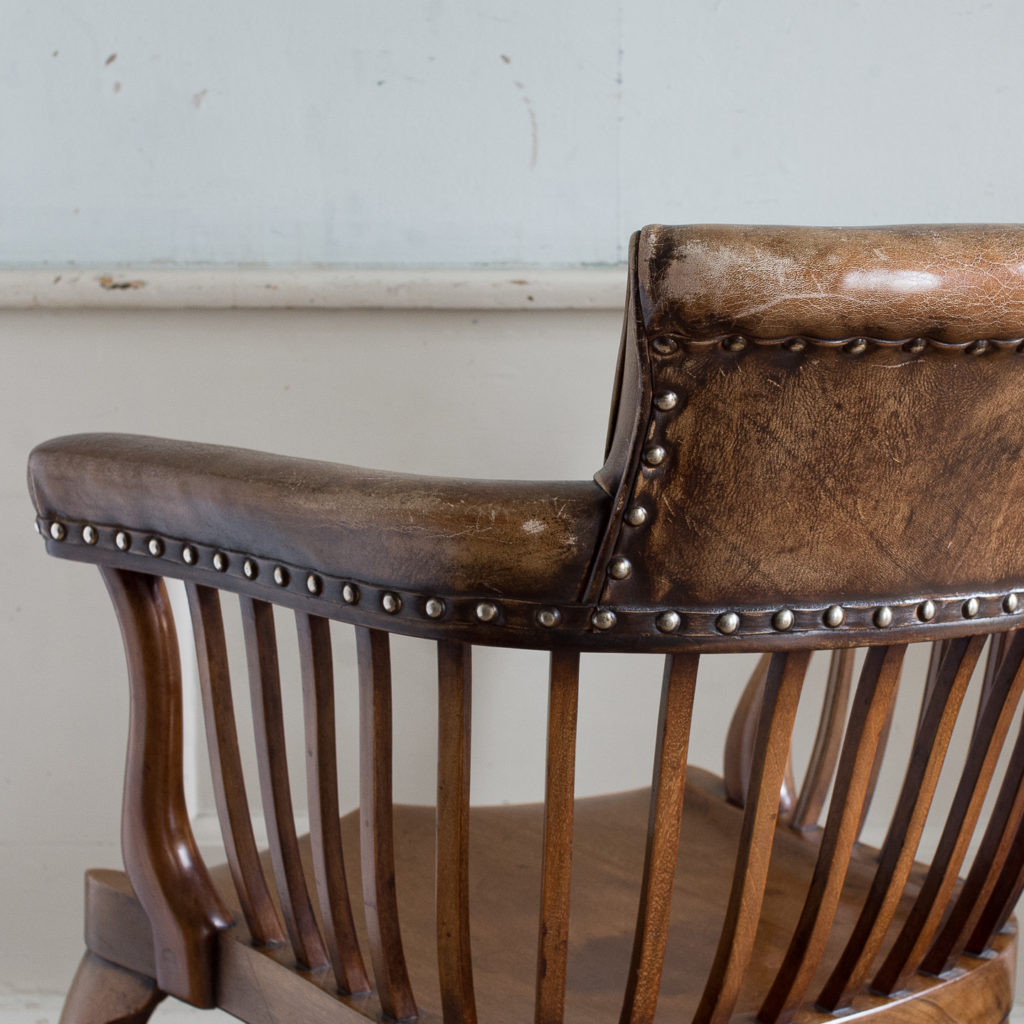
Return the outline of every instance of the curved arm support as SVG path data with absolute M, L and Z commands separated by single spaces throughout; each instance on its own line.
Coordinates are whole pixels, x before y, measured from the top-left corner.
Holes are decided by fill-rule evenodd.
M 198 850 L 187 816 L 182 781 L 182 710 L 180 660 L 170 604 L 162 578 L 118 569 L 100 568 L 118 616 L 127 657 L 131 697 L 129 734 L 122 816 L 122 848 L 125 867 L 134 890 L 152 925 L 158 988 L 198 1007 L 215 1006 L 216 933 L 231 923 L 230 916 L 216 894 Z

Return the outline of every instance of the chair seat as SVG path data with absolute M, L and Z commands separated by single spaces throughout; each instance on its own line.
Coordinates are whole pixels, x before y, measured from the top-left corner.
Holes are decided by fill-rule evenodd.
M 581 1024 L 617 1019 L 632 945 L 650 794 L 640 790 L 577 800 L 566 1021 Z M 470 830 L 471 926 L 478 1019 L 492 1024 L 526 1024 L 532 1020 L 543 807 L 537 804 L 472 809 Z M 681 847 L 673 899 L 673 915 L 657 1017 L 658 1021 L 689 1021 L 696 1010 L 720 934 L 722 905 L 727 900 L 743 811 L 725 802 L 721 779 L 691 766 L 687 779 Z M 223 935 L 218 1003 L 255 1024 L 276 1019 L 356 1020 L 353 1010 L 376 1020 L 380 1011 L 375 997 L 336 998 L 329 970 L 299 975 L 289 949 L 254 950 L 242 922 Z M 435 817 L 431 807 L 395 806 L 395 849 L 399 910 L 411 983 L 424 1021 L 440 1020 L 433 893 Z M 817 830 L 802 834 L 779 828 L 753 957 L 732 1020 L 750 1022 L 785 953 L 817 855 Z M 996 1019 L 1010 1007 L 1015 936 L 1007 932 L 998 937 L 988 958 L 961 957 L 956 969 L 942 980 L 916 976 L 909 991 L 892 998 L 857 996 L 852 1015 L 890 1022 L 919 1020 L 921 1000 L 906 997 L 931 988 L 926 1000 L 935 1012 L 950 1007 L 956 1020 L 965 1006 L 977 1006 L 983 1020 Z M 88 943 L 93 952 L 145 974 L 152 972 L 152 952 L 143 915 L 122 873 L 94 872 L 90 875 Z M 853 924 L 875 872 L 874 850 L 857 847 L 823 963 L 832 963 Z M 342 818 L 346 865 L 354 906 L 360 888 L 358 811 Z M 920 887 L 925 868 L 916 865 L 888 935 L 895 937 Z M 227 865 L 212 870 L 214 881 L 229 907 L 238 908 Z M 798 1024 L 832 1020 L 832 1015 L 799 1013 Z M 300 841 L 308 877 L 312 877 L 309 839 Z M 355 917 L 362 949 L 368 946 L 361 914 Z M 101 923 L 117 919 L 119 935 L 113 939 Z M 891 943 L 886 941 L 876 961 L 881 963 Z M 820 969 L 814 983 L 823 984 L 827 971 Z M 264 973 L 268 983 L 253 984 Z

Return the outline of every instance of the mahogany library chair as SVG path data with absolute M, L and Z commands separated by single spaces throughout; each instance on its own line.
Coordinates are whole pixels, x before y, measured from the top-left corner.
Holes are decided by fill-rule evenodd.
M 433 479 L 147 437 L 81 434 L 45 442 L 31 454 L 28 479 L 48 553 L 99 565 L 122 626 L 131 695 L 122 837 L 124 870 L 87 874 L 86 952 L 64 1009 L 63 1024 L 142 1023 L 165 994 L 257 1024 L 414 1020 L 452 1024 L 763 1021 L 1003 1022 L 1011 1009 L 1016 935 L 1011 913 L 1024 884 L 1024 734 L 1017 714 L 1024 681 L 1024 546 L 1016 537 L 1024 507 L 1024 227 L 976 226 L 838 229 L 649 226 L 632 238 L 626 313 L 604 463 L 592 481 L 548 482 Z M 471 655 L 475 645 L 550 651 L 545 803 L 470 809 Z M 653 652 L 666 656 L 650 790 L 576 800 L 574 779 L 581 652 Z M 437 810 L 392 803 L 391 633 L 437 643 Z M 197 656 L 212 775 L 227 864 L 206 868 L 183 803 L 181 654 L 164 578 L 184 580 Z M 724 779 L 686 765 L 698 661 L 727 652 L 762 652 L 727 735 Z M 310 834 L 297 837 L 285 748 L 275 607 L 294 610 L 304 719 Z M 920 706 L 909 742 L 885 755 L 903 760 L 879 846 L 861 840 L 899 690 Z M 789 748 L 810 655 L 831 651 L 827 683 L 803 688 L 822 709 L 811 757 L 794 785 Z M 359 810 L 340 816 L 335 713 L 359 716 Z M 234 715 L 222 602 L 240 602 L 252 721 Z M 330 631 L 355 628 L 359 706 L 337 707 Z M 239 730 L 259 754 L 259 795 L 245 789 Z M 900 676 L 908 644 L 931 644 L 929 670 Z M 261 805 L 270 849 L 259 851 L 252 823 Z M 955 760 L 949 738 L 961 718 L 969 737 Z M 952 772 L 949 799 L 934 799 L 940 771 Z M 919 844 L 927 822 L 938 839 L 926 860 Z

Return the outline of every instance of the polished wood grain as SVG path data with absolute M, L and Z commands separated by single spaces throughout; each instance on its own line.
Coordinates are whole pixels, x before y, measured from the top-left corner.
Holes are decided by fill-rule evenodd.
M 723 778 L 728 799 L 737 806 L 741 807 L 745 805 L 752 768 L 752 754 L 755 733 L 764 695 L 764 687 L 772 655 L 766 653 L 760 655 L 751 673 L 734 710 L 725 739 Z
M 655 1015 L 671 920 L 672 895 L 677 863 L 687 766 L 686 762 L 699 660 L 699 655 L 676 655 L 666 657 L 663 676 L 643 873 L 634 942 L 619 1024 L 651 1024 Z
M 370 987 L 357 941 L 347 883 L 340 827 L 333 663 L 329 620 L 297 612 L 296 622 L 302 684 L 306 749 L 306 772 L 312 851 L 324 938 L 338 989 L 346 994 L 368 992 Z
M 243 597 L 240 602 L 248 671 L 260 785 L 274 877 L 290 944 L 298 965 L 315 970 L 327 967 L 329 960 L 312 907 L 306 876 L 300 859 L 291 794 L 273 605 Z
M 576 1024 L 615 1020 L 621 1009 L 622 986 L 634 939 L 637 895 L 644 864 L 644 834 L 651 809 L 648 791 L 577 799 L 574 835 L 574 901 L 566 998 L 566 1022 Z M 470 887 L 473 905 L 475 982 L 479 1016 L 491 1024 L 527 1024 L 532 1019 L 536 930 L 543 806 L 474 807 L 470 814 Z M 666 1024 L 692 1020 L 713 955 L 744 812 L 722 801 L 722 781 L 693 766 L 688 770 L 680 844 L 680 869 L 674 881 L 670 932 L 656 1020 Z M 251 948 L 242 920 L 222 937 L 223 1001 L 232 1011 L 243 1006 L 258 1024 L 279 1024 L 283 1021 L 381 1019 L 375 996 L 346 997 L 335 992 L 329 972 L 295 973 L 286 950 Z M 934 1020 L 1001 1021 L 1011 1006 L 1013 935 L 997 935 L 991 959 L 963 958 L 960 970 L 943 979 L 914 977 L 907 992 L 891 999 L 860 990 L 850 1019 L 882 1024 L 933 1024 Z M 424 1021 L 439 1022 L 442 1004 L 437 968 L 434 892 L 436 815 L 432 807 L 395 806 L 397 870 L 405 881 L 400 896 L 409 965 Z M 813 835 L 777 829 L 755 949 L 735 1008 L 736 1023 L 750 1024 L 790 940 L 794 907 L 804 898 L 819 850 Z M 123 942 L 106 951 L 141 973 L 152 970 L 152 940 L 138 941 L 136 935 L 148 935 L 145 918 L 120 872 L 94 872 L 88 915 L 103 933 L 119 921 Z M 823 960 L 834 960 L 854 923 L 876 867 L 870 856 L 854 855 Z M 894 921 L 899 925 L 910 908 L 924 870 L 914 869 Z M 359 814 L 354 811 L 341 822 L 346 844 L 359 838 Z M 822 1024 L 830 1018 L 805 1007 L 794 1017 L 798 1024 Z M 215 883 L 231 898 L 233 888 L 227 867 L 214 870 Z M 361 890 L 357 863 L 348 877 L 354 897 Z M 302 840 L 303 856 L 311 865 L 309 841 Z M 261 1006 L 256 986 L 266 986 Z M 357 915 L 361 942 L 367 936 Z
M 225 850 L 239 895 L 242 911 L 255 942 L 263 944 L 284 942 L 284 930 L 264 877 L 254 836 L 239 748 L 220 597 L 217 589 L 188 583 L 186 590 L 196 650 L 212 782 Z
M 535 1024 L 559 1024 L 563 1020 L 569 943 L 569 917 L 573 854 L 575 764 L 579 682 L 579 653 L 572 651 L 556 651 L 551 654 L 550 665 L 544 827 L 542 841 L 543 859 L 536 975 Z
M 952 968 L 958 956 L 965 948 L 990 900 L 1012 850 L 1017 848 L 1015 840 L 1024 815 L 1024 723 L 1020 724 L 998 794 L 969 873 L 938 936 L 922 962 L 922 970 L 934 975 L 939 975 Z
M 150 977 L 116 965 L 97 956 L 91 952 L 85 952 L 71 985 L 59 1024 L 144 1024 L 165 995 Z
M 842 955 L 816 1000 L 817 1006 L 830 1011 L 847 1004 L 868 973 L 891 923 L 908 878 L 958 712 L 985 640 L 983 635 L 949 641 L 916 734 L 903 784 L 879 858 L 877 872 L 870 892 Z
M 395 873 L 392 786 L 392 709 L 390 652 L 388 634 L 359 627 L 356 631 L 359 679 L 360 749 L 360 788 L 362 892 L 376 990 L 384 1013 L 396 1020 L 410 1019 L 418 1014 L 407 970 L 399 920 Z
M 212 886 L 190 826 L 182 782 L 182 706 L 180 661 L 173 614 L 162 578 L 110 568 L 101 571 L 119 620 L 126 654 L 131 695 L 121 837 L 124 863 L 138 898 L 149 918 L 156 950 L 156 981 L 160 990 L 206 1008 L 215 1004 L 215 956 L 217 931 L 231 924 L 231 915 Z
M 730 895 L 715 956 L 695 1018 L 695 1024 L 718 1024 L 730 1020 L 753 950 L 765 887 L 779 807 L 779 794 L 789 757 L 791 736 L 804 677 L 809 659 L 809 651 L 773 655 L 766 676 L 760 716 L 754 743 L 752 771 Z
M 477 1017 L 474 992 L 472 955 L 470 937 L 469 838 L 470 804 L 470 759 L 472 704 L 471 647 L 456 643 L 439 643 L 438 648 L 438 731 L 437 828 L 435 886 L 436 898 L 438 969 L 444 1024 L 475 1024 Z
M 854 664 L 854 650 L 846 648 L 831 652 L 829 660 L 829 669 L 819 722 L 806 773 L 788 822 L 791 828 L 801 830 L 817 826 L 836 770 L 847 712 Z
M 871 983 L 874 990 L 886 995 L 904 987 L 911 973 L 917 969 L 942 920 L 981 811 L 1004 742 L 1024 690 L 1024 634 L 1018 631 L 996 670 L 985 682 L 981 707 L 976 720 L 965 764 L 929 871 L 913 908 L 888 955 Z
M 837 780 L 814 871 L 800 917 L 781 966 L 759 1011 L 758 1019 L 765 1024 L 791 1019 L 802 999 L 825 950 L 825 942 L 839 903 L 867 792 L 870 766 L 874 761 L 882 726 L 892 711 L 906 648 L 902 645 L 871 648 L 865 660 L 846 731 Z

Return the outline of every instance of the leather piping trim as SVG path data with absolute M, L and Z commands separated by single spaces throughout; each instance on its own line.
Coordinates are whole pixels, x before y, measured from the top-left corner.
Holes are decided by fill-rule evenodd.
M 640 389 L 635 413 L 635 430 L 627 463 L 624 468 L 609 515 L 607 524 L 599 542 L 582 593 L 583 601 L 592 604 L 597 603 L 606 585 L 605 569 L 608 560 L 617 547 L 623 527 L 623 519 L 628 502 L 634 491 L 640 467 L 640 457 L 643 444 L 643 431 L 647 430 L 651 414 L 652 387 L 653 371 L 639 301 L 638 252 L 640 234 L 636 233 L 631 239 L 629 293 L 627 301 L 624 332 L 621 348 L 624 355 L 631 336 L 636 348 L 640 366 L 638 377 Z M 625 409 L 620 401 L 616 413 L 621 416 Z
M 428 594 L 368 581 L 331 576 L 278 560 L 120 526 L 39 517 L 35 523 L 52 555 L 202 582 L 217 588 L 247 592 L 275 604 L 297 604 L 329 617 L 397 632 L 433 636 L 472 631 L 472 642 L 516 647 L 527 640 L 541 649 L 571 643 L 581 648 L 669 650 L 689 645 L 708 650 L 770 649 L 799 646 L 822 647 L 932 639 L 942 636 L 1011 629 L 1024 625 L 1024 587 L 979 593 L 894 598 L 886 603 L 859 600 L 826 605 L 796 604 L 785 607 L 746 606 L 733 608 L 593 605 L 570 602 L 556 604 L 479 595 Z M 666 630 L 664 614 L 668 613 L 674 624 Z M 596 622 L 603 614 L 608 625 L 600 629 Z

